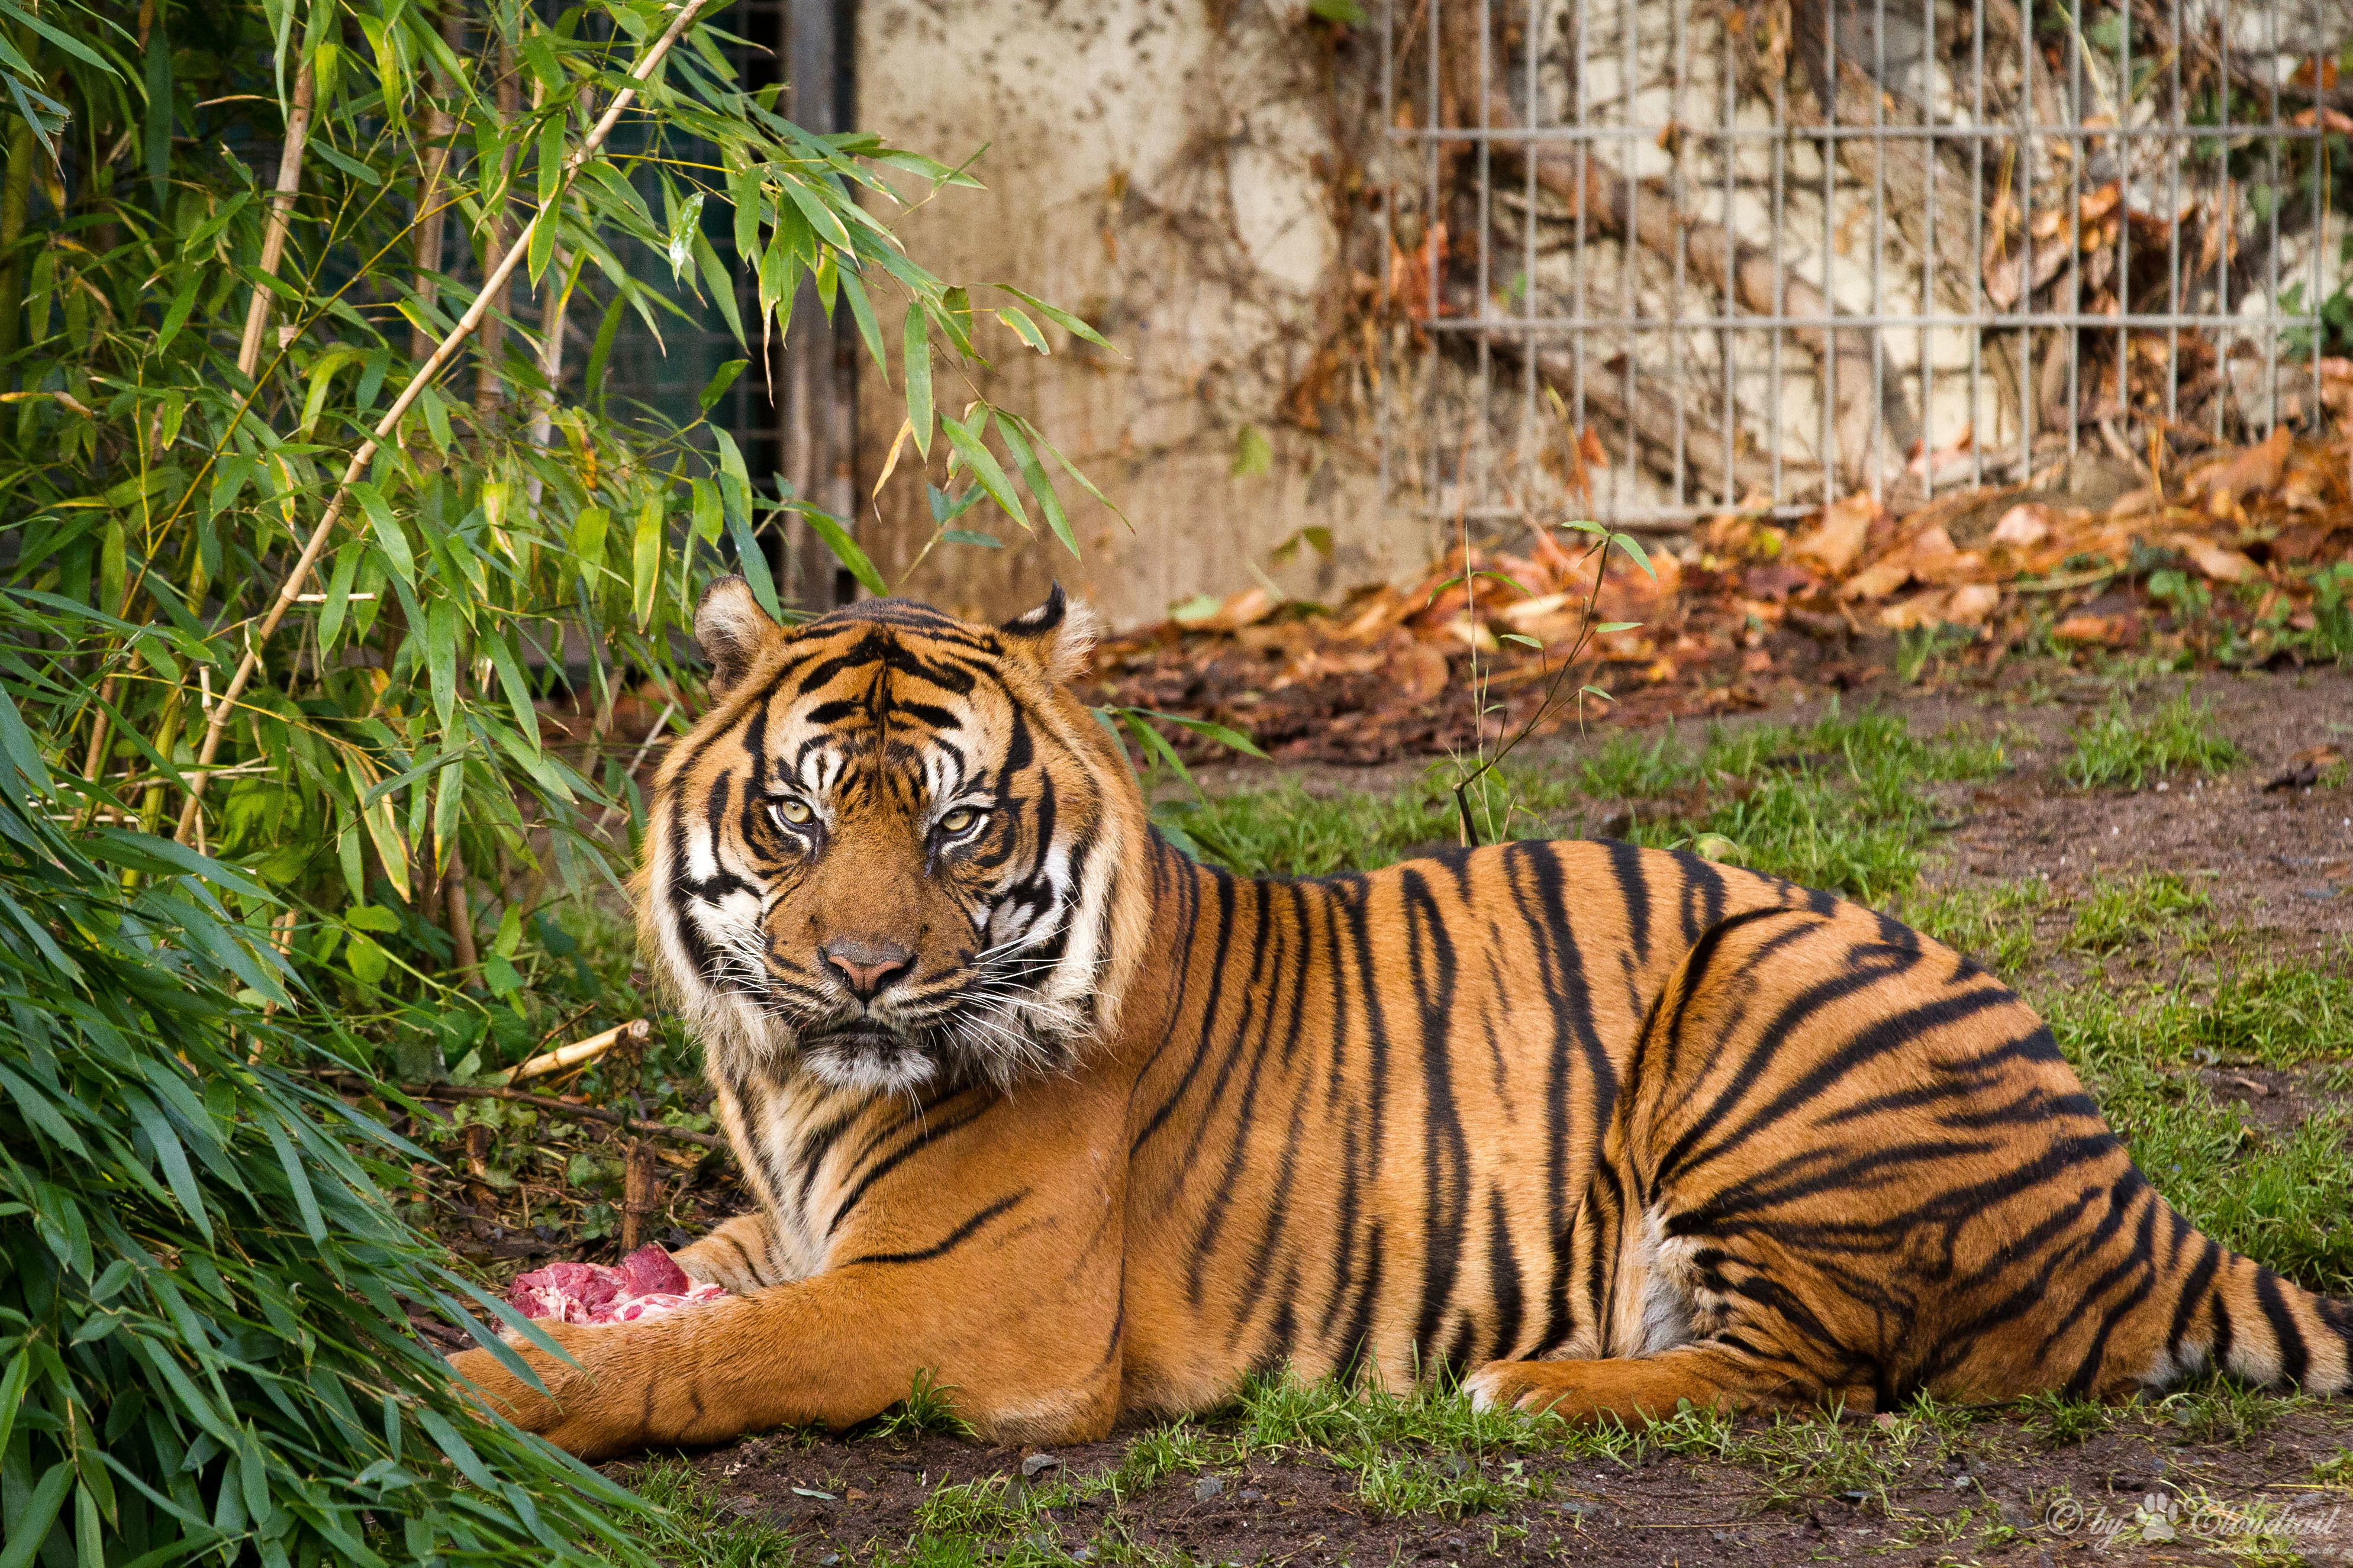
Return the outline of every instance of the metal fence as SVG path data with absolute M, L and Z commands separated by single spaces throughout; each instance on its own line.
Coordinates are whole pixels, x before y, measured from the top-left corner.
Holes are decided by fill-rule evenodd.
M 1387 493 L 1444 523 L 1584 515 L 1667 530 L 1728 510 L 1795 516 L 1858 491 L 1901 509 L 1957 487 L 2063 478 L 2090 459 L 2121 472 L 2318 416 L 2324 365 L 2353 330 L 2346 218 L 2353 92 L 2353 7 L 2341 0 L 1393 0 L 1381 18 L 1390 261 L 1384 294 L 1397 329 L 1383 390 L 1382 463 Z

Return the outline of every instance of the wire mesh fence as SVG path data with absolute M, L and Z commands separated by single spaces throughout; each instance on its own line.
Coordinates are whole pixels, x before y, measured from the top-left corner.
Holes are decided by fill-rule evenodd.
M 1669 531 L 1727 510 L 1792 517 L 1862 492 L 1899 511 L 1948 489 L 2062 475 L 2085 459 L 2158 476 L 2171 457 L 2308 422 L 2353 395 L 2353 233 L 2342 210 L 2353 187 L 2353 8 L 2337 0 L 1394 0 L 1382 16 L 1384 108 L 1390 132 L 1388 306 L 1412 327 L 1385 375 L 1381 451 L 1386 493 L 1445 524 L 1580 515 Z

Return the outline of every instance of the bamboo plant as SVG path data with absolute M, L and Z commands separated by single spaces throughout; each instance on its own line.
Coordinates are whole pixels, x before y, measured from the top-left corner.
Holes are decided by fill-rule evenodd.
M 695 689 L 678 657 L 702 582 L 733 568 L 781 616 L 763 543 L 786 517 L 802 517 L 871 591 L 883 588 L 844 521 L 764 482 L 709 411 L 801 306 L 848 318 L 907 416 L 892 459 L 1071 542 L 1059 484 L 1096 494 L 1029 420 L 955 388 L 993 352 L 1042 352 L 1085 323 L 1012 288 L 976 294 L 935 277 L 902 250 L 890 215 L 974 177 L 863 134 L 812 135 L 735 80 L 723 12 L 647 0 L 528 7 L 495 0 L 230 0 L 216 5 L 0 0 L 0 1563 L 546 1556 L 586 1552 L 613 1491 L 536 1443 L 484 1423 L 406 1342 L 395 1294 L 458 1310 L 463 1293 L 384 1207 L 371 1163 L 417 1155 L 301 1076 L 320 1064 L 398 1082 L 469 1049 L 487 1070 L 530 1047 L 514 958 L 546 889 L 609 876 L 617 846 L 598 829 L 635 812 L 619 711 L 647 692 L 677 724 Z M 744 346 L 688 411 L 639 408 L 604 391 L 624 324 L 659 340 L 713 311 Z

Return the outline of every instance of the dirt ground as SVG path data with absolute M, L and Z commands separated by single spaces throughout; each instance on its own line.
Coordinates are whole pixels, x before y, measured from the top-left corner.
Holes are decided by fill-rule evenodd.
M 2271 787 L 2300 751 L 2331 742 L 2353 753 L 2353 674 L 2329 669 L 2214 673 L 2163 682 L 2168 694 L 2184 686 L 2248 759 L 2224 779 L 2168 782 L 2138 791 L 2072 789 L 2056 777 L 2073 726 L 2113 697 L 2115 683 L 2018 664 L 1991 678 L 1927 689 L 1903 687 L 1883 675 L 1842 693 L 1790 687 L 1772 707 L 1715 721 L 1681 721 L 1680 732 L 1696 743 L 1712 721 L 1730 731 L 1756 723 L 1798 724 L 1821 717 L 1834 702 L 1848 712 L 1874 704 L 1906 715 L 1916 735 L 1956 730 L 2005 738 L 2010 772 L 1991 784 L 1932 784 L 1952 825 L 1940 846 L 1948 863 L 1930 874 L 1932 889 L 2048 875 L 2055 883 L 2082 884 L 2096 874 L 2155 870 L 2208 879 L 2218 918 L 2302 952 L 2353 933 L 2353 792 L 2342 787 Z M 1214 795 L 1293 778 L 1310 792 L 1392 790 L 1417 779 L 1444 760 L 1398 762 L 1371 767 L 1219 763 L 1196 768 L 1196 778 Z M 1597 725 L 1580 739 L 1533 739 L 1514 757 L 1535 767 L 1562 767 L 1626 727 L 1649 736 L 1671 721 L 1653 718 L 1631 726 Z M 1596 832 L 1608 828 L 1628 803 L 1596 801 L 1587 821 Z
M 1329 1455 L 1266 1456 L 1165 1475 L 1140 1489 L 1048 1509 L 1019 1543 L 1081 1563 L 1116 1552 L 1204 1563 L 1524 1563 L 1564 1559 L 1627 1563 L 1785 1564 L 1865 1555 L 1893 1563 L 2153 1562 L 2353 1562 L 2353 1488 L 2315 1484 L 2312 1467 L 2353 1441 L 2353 1417 L 2341 1410 L 2294 1413 L 2236 1440 L 2194 1442 L 2151 1422 L 2069 1443 L 2019 1420 L 1981 1420 L 1953 1443 L 1915 1443 L 1902 1453 L 1869 1423 L 1850 1418 L 1853 1442 L 1885 1456 L 1875 1469 L 1808 1468 L 1801 1446 L 1781 1465 L 1722 1462 L 1676 1452 L 1609 1459 L 1440 1456 L 1438 1462 L 1499 1471 L 1513 1464 L 1529 1496 L 1517 1505 L 1461 1517 L 1383 1515 L 1365 1506 L 1351 1471 Z M 985 1449 L 953 1438 L 837 1440 L 759 1439 L 693 1458 L 729 1514 L 791 1531 L 800 1562 L 822 1568 L 896 1552 L 923 1529 L 919 1508 L 943 1482 L 1001 1479 L 1008 1491 L 1118 1470 L 1129 1442 L 1120 1438 L 1047 1451 L 1052 1466 L 1025 1479 L 1040 1450 Z M 2174 1541 L 2148 1528 L 2169 1512 Z M 615 1478 L 628 1482 L 637 1466 L 616 1466 Z

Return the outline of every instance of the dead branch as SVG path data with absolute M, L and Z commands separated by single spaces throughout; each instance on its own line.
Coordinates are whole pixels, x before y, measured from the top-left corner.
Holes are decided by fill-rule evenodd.
M 492 1086 L 438 1084 L 413 1089 L 390 1085 L 396 1091 L 417 1100 L 495 1100 L 522 1104 L 555 1114 L 617 1126 L 627 1131 L 669 1139 L 723 1152 L 729 1152 L 726 1141 L 717 1136 L 512 1089 Z M 326 1072 L 317 1075 L 322 1080 L 338 1089 L 381 1094 L 388 1086 L 379 1081 L 347 1073 Z

